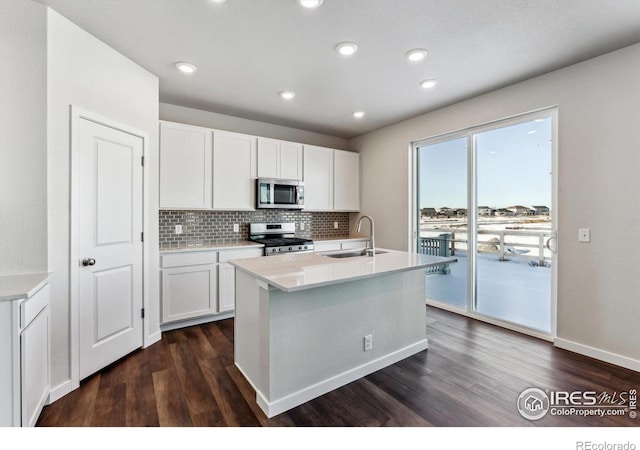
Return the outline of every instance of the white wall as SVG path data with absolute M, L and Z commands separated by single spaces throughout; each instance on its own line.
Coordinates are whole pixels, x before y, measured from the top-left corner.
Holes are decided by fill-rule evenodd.
M 235 132 L 264 137 L 340 149 L 348 149 L 348 140 L 328 135 L 251 120 L 164 103 L 160 103 L 160 119 L 175 122 Z
M 145 237 L 154 251 L 145 263 L 149 268 L 149 289 L 151 325 L 147 335 L 159 332 L 158 214 L 158 132 L 159 100 L 158 78 L 87 33 L 54 11 L 48 9 L 48 133 L 49 255 L 49 269 L 55 272 L 51 287 L 51 311 L 52 387 L 55 388 L 71 379 L 70 367 L 69 254 L 70 207 L 69 158 L 70 153 L 69 108 L 73 105 L 147 133 L 150 138 L 150 147 L 146 153 L 145 163 L 151 175 L 149 182 L 150 235 Z
M 22 0 L 1 0 L 0 5 L 0 275 L 47 271 L 47 214 L 46 93 L 47 82 L 46 75 L 46 20 L 47 8 L 43 5 Z
M 640 222 L 640 189 L 637 185 L 640 162 L 640 44 L 596 58 L 352 139 L 350 146 L 361 153 L 362 169 L 362 212 L 373 216 L 376 221 L 376 238 L 380 246 L 406 250 L 408 223 L 408 146 L 412 141 L 545 107 L 557 105 L 559 109 L 559 176 L 558 337 L 561 345 L 575 343 L 574 350 L 640 370 L 640 296 L 640 235 L 636 232 Z M 577 243 L 577 229 L 583 227 L 592 228 L 592 243 L 582 244 Z

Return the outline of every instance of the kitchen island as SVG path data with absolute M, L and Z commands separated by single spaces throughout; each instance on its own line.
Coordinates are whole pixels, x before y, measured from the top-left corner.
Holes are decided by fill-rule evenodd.
M 381 250 L 374 256 L 337 257 L 318 253 L 300 253 L 229 261 L 236 269 L 235 364 L 256 391 L 256 401 L 269 418 L 426 349 L 425 268 L 457 261 L 455 257 L 437 257 L 390 250 Z

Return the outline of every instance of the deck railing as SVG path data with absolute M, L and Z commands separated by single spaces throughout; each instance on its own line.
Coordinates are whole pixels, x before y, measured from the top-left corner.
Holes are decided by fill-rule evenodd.
M 545 240 L 552 236 L 551 231 L 543 230 L 481 230 L 476 231 L 481 236 L 493 236 L 493 240 L 482 239 L 478 238 L 478 252 L 483 253 L 495 253 L 500 261 L 506 260 L 505 255 L 537 260 L 538 266 L 545 266 L 550 257 L 545 256 Z M 431 254 L 442 256 L 455 255 L 456 250 L 467 244 L 467 228 L 452 229 L 448 228 L 426 229 L 430 233 L 442 233 L 438 236 L 422 237 L 418 238 L 418 253 Z M 509 242 L 510 237 L 531 237 L 535 243 L 517 242 Z M 520 249 L 535 249 L 536 251 L 529 253 L 519 252 Z M 441 250 L 442 246 L 447 250 Z M 431 250 L 435 248 L 439 250 Z
M 427 255 L 440 256 L 451 256 L 453 246 L 451 242 L 451 233 L 443 233 L 436 237 L 420 238 L 418 242 L 418 253 Z M 450 273 L 449 264 L 442 264 L 440 265 L 434 266 L 427 268 L 427 273 L 431 274 L 432 273 L 446 274 Z

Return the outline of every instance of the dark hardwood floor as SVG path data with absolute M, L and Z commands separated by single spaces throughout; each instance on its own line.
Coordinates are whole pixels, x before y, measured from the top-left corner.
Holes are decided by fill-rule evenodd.
M 555 348 L 552 344 L 427 306 L 429 349 L 271 419 L 266 418 L 255 402 L 255 393 L 233 364 L 233 319 L 163 333 L 162 341 L 146 349 L 138 350 L 82 382 L 81 387 L 44 409 L 37 425 L 49 427 L 106 426 L 138 427 L 142 426 L 205 427 L 269 426 L 394 427 L 463 426 L 547 426 L 566 427 L 639 426 L 640 419 L 631 419 L 627 413 L 622 417 L 547 416 L 534 422 L 522 418 L 515 407 L 518 396 L 526 388 L 572 391 L 622 392 L 640 388 L 640 374 Z

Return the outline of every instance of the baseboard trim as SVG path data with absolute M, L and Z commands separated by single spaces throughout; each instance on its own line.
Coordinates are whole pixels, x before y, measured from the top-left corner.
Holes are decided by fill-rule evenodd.
M 205 316 L 192 319 L 188 319 L 175 322 L 172 322 L 160 325 L 161 332 L 164 332 L 187 327 L 203 324 L 226 319 L 234 317 L 234 311 L 232 311 L 209 316 Z
M 146 348 L 161 340 L 162 336 L 162 332 L 163 331 L 159 330 L 157 332 L 145 337 L 144 341 L 143 348 Z
M 295 407 L 374 372 L 422 351 L 428 349 L 428 340 L 424 339 L 394 352 L 334 376 L 281 398 L 270 402 L 260 391 L 256 390 L 256 402 L 269 418 L 273 417 Z
M 73 382 L 73 380 L 69 380 L 60 384 L 54 388 L 52 388 L 49 394 L 49 399 L 47 404 L 50 404 L 56 401 L 78 388 Z
M 638 372 L 640 372 L 640 361 L 624 356 L 599 349 L 564 339 L 556 338 L 554 344 L 556 347 L 576 353 L 599 360 L 618 366 Z

